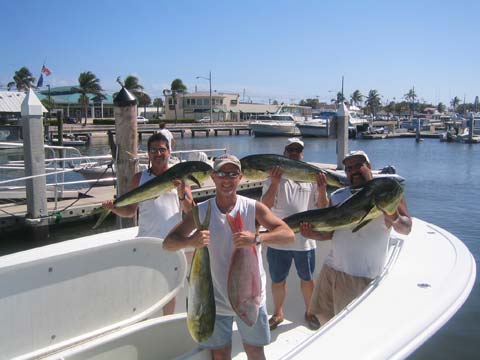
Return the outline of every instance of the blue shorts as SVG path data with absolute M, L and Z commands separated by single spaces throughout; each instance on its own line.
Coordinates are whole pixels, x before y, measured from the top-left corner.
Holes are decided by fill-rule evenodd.
M 214 331 L 211 337 L 205 341 L 199 344 L 201 348 L 212 349 L 219 349 L 231 345 L 232 341 L 232 330 L 233 320 L 235 320 L 243 342 L 249 345 L 261 347 L 270 344 L 270 332 L 268 322 L 268 317 L 265 304 L 259 308 L 259 315 L 256 323 L 251 328 L 246 324 L 237 316 L 232 316 L 216 315 Z
M 268 262 L 270 275 L 273 283 L 281 283 L 287 278 L 293 258 L 295 265 L 299 278 L 305 281 L 309 281 L 313 279 L 313 275 L 315 268 L 315 249 L 302 251 L 279 250 L 268 247 L 267 252 L 267 260 Z

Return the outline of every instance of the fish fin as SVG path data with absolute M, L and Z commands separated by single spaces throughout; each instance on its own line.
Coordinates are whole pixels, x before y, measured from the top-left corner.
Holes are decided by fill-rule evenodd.
M 239 232 L 244 230 L 244 225 L 243 220 L 239 212 L 238 211 L 235 217 L 235 223 L 237 232 Z
M 110 214 L 111 210 L 105 209 L 104 209 L 101 214 L 96 223 L 93 227 L 92 229 L 97 229 L 103 222 L 107 217 Z
M 352 232 L 354 233 L 356 232 L 369 223 L 372 219 L 369 219 L 369 220 L 362 222 L 353 229 Z
M 192 207 L 192 214 L 196 229 L 200 229 L 201 228 L 201 224 L 199 218 L 199 210 L 197 205 L 196 205 Z
M 233 233 L 237 232 L 235 230 L 236 226 L 235 224 L 235 220 L 230 214 L 226 214 L 226 218 L 232 232 Z
M 200 188 L 201 188 L 201 185 L 197 178 L 196 178 L 192 175 L 191 174 L 187 176 L 187 179 L 191 180 L 194 183 Z

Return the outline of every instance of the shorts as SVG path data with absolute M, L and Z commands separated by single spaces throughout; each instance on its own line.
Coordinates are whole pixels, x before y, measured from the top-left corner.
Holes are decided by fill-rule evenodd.
M 237 316 L 216 315 L 214 331 L 210 338 L 199 344 L 201 348 L 212 349 L 220 349 L 229 346 L 232 342 L 232 330 L 233 320 L 235 320 L 243 342 L 249 345 L 254 346 L 262 347 L 270 343 L 270 332 L 268 322 L 268 317 L 265 304 L 260 307 L 257 321 L 251 328 L 247 325 Z
M 269 268 L 269 272 L 273 283 L 281 283 L 287 278 L 293 258 L 295 265 L 299 278 L 305 281 L 309 281 L 312 280 L 315 267 L 315 249 L 301 251 L 279 250 L 268 247 L 267 252 L 267 259 Z
M 355 276 L 336 270 L 327 265 L 323 265 L 320 273 L 317 278 L 311 299 L 309 309 L 312 314 L 321 315 L 322 319 L 329 320 L 345 308 L 348 304 L 362 293 L 372 280 L 368 278 Z

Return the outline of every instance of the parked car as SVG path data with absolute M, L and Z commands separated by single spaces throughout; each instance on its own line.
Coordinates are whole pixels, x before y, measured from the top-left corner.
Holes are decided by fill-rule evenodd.
M 137 123 L 139 123 L 143 124 L 148 123 L 148 119 L 142 116 L 137 116 Z
M 206 116 L 202 117 L 203 118 L 197 120 L 197 122 L 202 123 L 208 123 L 210 122 L 210 118 L 209 116 Z

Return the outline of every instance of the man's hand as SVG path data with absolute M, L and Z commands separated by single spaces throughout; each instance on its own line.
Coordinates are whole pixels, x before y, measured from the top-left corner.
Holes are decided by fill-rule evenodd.
M 210 234 L 209 230 L 204 230 L 198 231 L 197 229 L 189 238 L 189 246 L 191 246 L 195 248 L 199 248 L 204 247 L 209 245 L 210 239 Z
M 255 240 L 256 234 L 249 231 L 240 231 L 242 232 L 233 233 L 233 240 L 235 248 L 247 248 L 255 245 Z
M 269 175 L 270 176 L 272 185 L 277 185 L 279 184 L 283 174 L 281 167 L 277 166 L 275 166 L 270 170 Z

